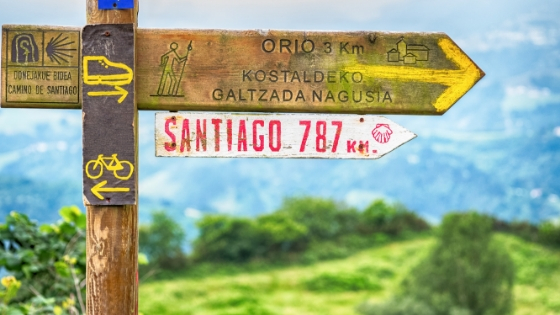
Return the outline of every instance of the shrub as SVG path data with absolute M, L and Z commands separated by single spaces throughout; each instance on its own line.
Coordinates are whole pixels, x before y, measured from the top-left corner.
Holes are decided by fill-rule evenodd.
M 285 199 L 278 212 L 286 215 L 296 222 L 306 227 L 308 232 L 307 237 L 308 241 L 331 240 L 340 235 L 344 229 L 348 229 L 348 227 L 343 227 L 337 219 L 341 217 L 340 212 L 348 209 L 346 206 L 329 199 L 316 198 L 312 197 L 297 197 Z
M 243 262 L 247 261 L 256 256 L 259 244 L 258 233 L 253 220 L 244 218 L 235 218 L 224 215 L 207 215 L 197 222 L 199 230 L 199 236 L 194 243 L 194 255 L 196 259 L 210 261 L 222 261 Z
M 508 314 L 512 312 L 514 269 L 513 263 L 507 252 L 492 237 L 492 221 L 489 217 L 473 212 L 465 213 L 452 213 L 445 216 L 440 228 L 438 244 L 428 258 L 412 270 L 409 277 L 403 283 L 405 294 L 417 300 L 425 302 L 433 308 L 437 314 L 445 315 L 450 314 L 452 309 L 461 309 L 468 310 L 472 314 L 489 315 Z
M 540 225 L 538 229 L 538 238 L 540 242 L 546 245 L 556 246 L 560 246 L 560 225 L 549 222 L 545 222 Z
M 86 220 L 85 216 L 78 207 L 63 207 L 59 212 L 63 220 L 53 224 L 47 224 L 40 226 L 23 214 L 12 211 L 6 218 L 6 222 L 0 225 L 0 267 L 4 268 L 14 277 L 12 282 L 19 283 L 16 296 L 10 296 L 11 303 L 17 310 L 14 314 L 26 314 L 39 309 L 52 310 L 56 308 L 62 310 L 61 305 L 66 309 L 72 309 L 77 311 L 74 306 L 79 304 L 83 307 L 83 300 L 85 288 L 79 285 L 85 277 L 85 230 Z M 9 291 L 8 286 L 3 282 L 4 287 Z
M 437 315 L 433 309 L 427 304 L 409 297 L 392 299 L 385 303 L 377 304 L 363 303 L 356 308 L 358 312 L 365 315 Z M 450 315 L 456 315 L 454 314 L 447 314 Z
M 177 269 L 184 268 L 186 264 L 186 257 L 182 250 L 182 246 L 185 240 L 186 234 L 183 228 L 163 211 L 157 211 L 152 213 L 152 223 L 145 225 L 140 225 L 139 230 L 139 251 L 147 255 L 152 266 L 156 266 L 163 269 Z
M 307 280 L 305 283 L 306 288 L 311 291 L 326 292 L 336 292 L 359 291 L 377 291 L 382 289 L 382 286 L 378 283 L 374 281 L 366 275 L 359 273 L 338 273 L 334 274 L 328 273 L 324 273 Z
M 271 257 L 277 256 L 284 253 L 304 250 L 303 249 L 307 246 L 306 237 L 309 230 L 303 225 L 296 222 L 284 213 L 273 213 L 258 217 L 256 221 L 256 232 L 260 241 L 259 248 L 259 254 Z
M 363 212 L 362 216 L 363 218 L 358 226 L 359 231 L 363 234 L 383 233 L 394 236 L 398 235 L 406 231 L 417 232 L 430 229 L 430 228 L 426 221 L 421 218 L 413 212 L 409 210 L 404 206 L 398 203 L 390 205 L 381 199 L 377 199 L 370 204 Z

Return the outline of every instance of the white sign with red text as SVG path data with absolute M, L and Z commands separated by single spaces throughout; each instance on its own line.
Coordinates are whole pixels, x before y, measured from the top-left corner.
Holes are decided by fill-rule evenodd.
M 178 112 L 168 112 L 164 113 L 156 113 L 155 133 L 156 143 L 156 156 L 173 157 L 215 157 L 296 158 L 377 159 L 416 137 L 416 135 L 385 117 L 364 115 L 308 114 L 269 114 Z

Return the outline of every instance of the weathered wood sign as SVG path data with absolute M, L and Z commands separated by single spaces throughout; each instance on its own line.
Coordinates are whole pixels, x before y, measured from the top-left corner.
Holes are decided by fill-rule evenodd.
M 414 138 L 416 135 L 385 117 L 375 116 L 312 114 L 236 114 L 214 113 L 176 112 L 178 113 L 156 113 L 156 156 L 177 157 L 244 157 L 267 158 L 330 158 L 375 159 L 379 158 Z
M 81 38 L 79 29 L 71 28 L 55 28 L 32 26 L 4 26 L 2 40 L 2 107 L 36 107 L 59 108 L 79 108 L 81 104 L 81 86 L 80 82 L 81 52 Z
M 109 25 L 87 25 L 83 31 L 83 131 L 83 177 L 84 201 L 86 205 L 128 205 L 136 203 L 136 180 L 137 176 L 135 147 L 130 143 L 135 143 L 136 106 L 134 100 L 134 30 L 132 24 L 123 24 Z
M 325 32 L 271 31 L 180 30 L 138 30 L 137 45 L 138 109 L 261 112 L 358 113 L 428 114 L 437 115 L 443 114 L 481 78 L 485 75 L 446 34 L 440 33 Z M 79 108 L 79 103 L 61 103 L 64 98 L 59 94 L 48 94 L 47 88 L 51 82 L 33 73 L 22 76 L 11 61 L 3 73 L 3 79 L 10 88 L 2 91 L 2 107 L 22 107 L 20 102 L 26 101 L 27 106 Z M 26 34 L 31 30 L 44 33 L 36 27 L 19 27 L 5 26 L 3 30 L 4 47 L 8 47 L 3 53 L 4 65 L 13 58 L 12 47 L 15 36 Z M 48 49 L 47 45 L 37 45 L 37 52 L 48 57 L 58 50 Z M 45 41 L 59 33 L 69 36 L 61 30 L 49 29 Z M 45 85 L 45 95 L 36 93 Z M 36 72 L 47 71 L 37 67 Z

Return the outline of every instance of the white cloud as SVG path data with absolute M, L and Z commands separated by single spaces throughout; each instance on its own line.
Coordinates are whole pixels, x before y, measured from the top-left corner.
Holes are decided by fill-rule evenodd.
M 547 88 L 541 88 L 530 86 L 519 85 L 515 86 L 505 86 L 505 97 L 502 103 L 502 109 L 509 111 L 533 110 L 539 106 L 560 102 L 560 94 L 556 94 L 552 92 Z
M 199 210 L 194 208 L 188 208 L 186 209 L 185 209 L 184 213 L 186 217 L 194 219 L 198 219 L 202 218 L 203 214 L 202 211 Z
M 213 207 L 220 213 L 229 214 L 233 214 L 240 211 L 242 208 L 242 204 L 237 200 L 236 191 L 232 188 L 228 188 L 226 193 L 218 197 L 209 204 Z
M 523 26 L 519 29 L 514 30 L 508 29 L 504 29 L 475 34 L 465 39 L 456 40 L 460 47 L 471 52 L 476 52 L 499 51 L 505 49 L 515 48 L 522 45 L 545 46 L 553 46 L 558 44 L 558 38 L 560 35 L 560 30 L 556 27 L 549 27 L 549 28 L 533 26 Z
M 162 198 L 175 198 L 179 195 L 181 187 L 175 183 L 174 176 L 174 172 L 171 170 L 165 170 L 156 173 L 148 178 L 143 179 L 140 183 L 140 190 L 143 196 L 161 199 Z

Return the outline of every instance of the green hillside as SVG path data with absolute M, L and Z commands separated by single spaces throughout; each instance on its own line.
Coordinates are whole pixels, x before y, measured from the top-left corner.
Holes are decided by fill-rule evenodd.
M 327 261 L 305 266 L 265 267 L 256 264 L 242 265 L 200 265 L 171 279 L 147 282 L 140 285 L 140 312 L 146 315 L 185 314 L 257 315 L 292 314 L 296 315 L 327 314 L 356 314 L 355 310 L 358 305 L 365 302 L 380 302 L 386 300 L 398 290 L 399 284 L 410 269 L 424 257 L 435 242 L 434 238 L 423 237 L 414 240 L 395 242 L 382 246 L 362 251 L 345 259 Z M 498 239 L 509 252 L 516 265 L 515 300 L 515 314 L 560 314 L 560 253 L 556 251 L 507 235 L 497 235 Z

